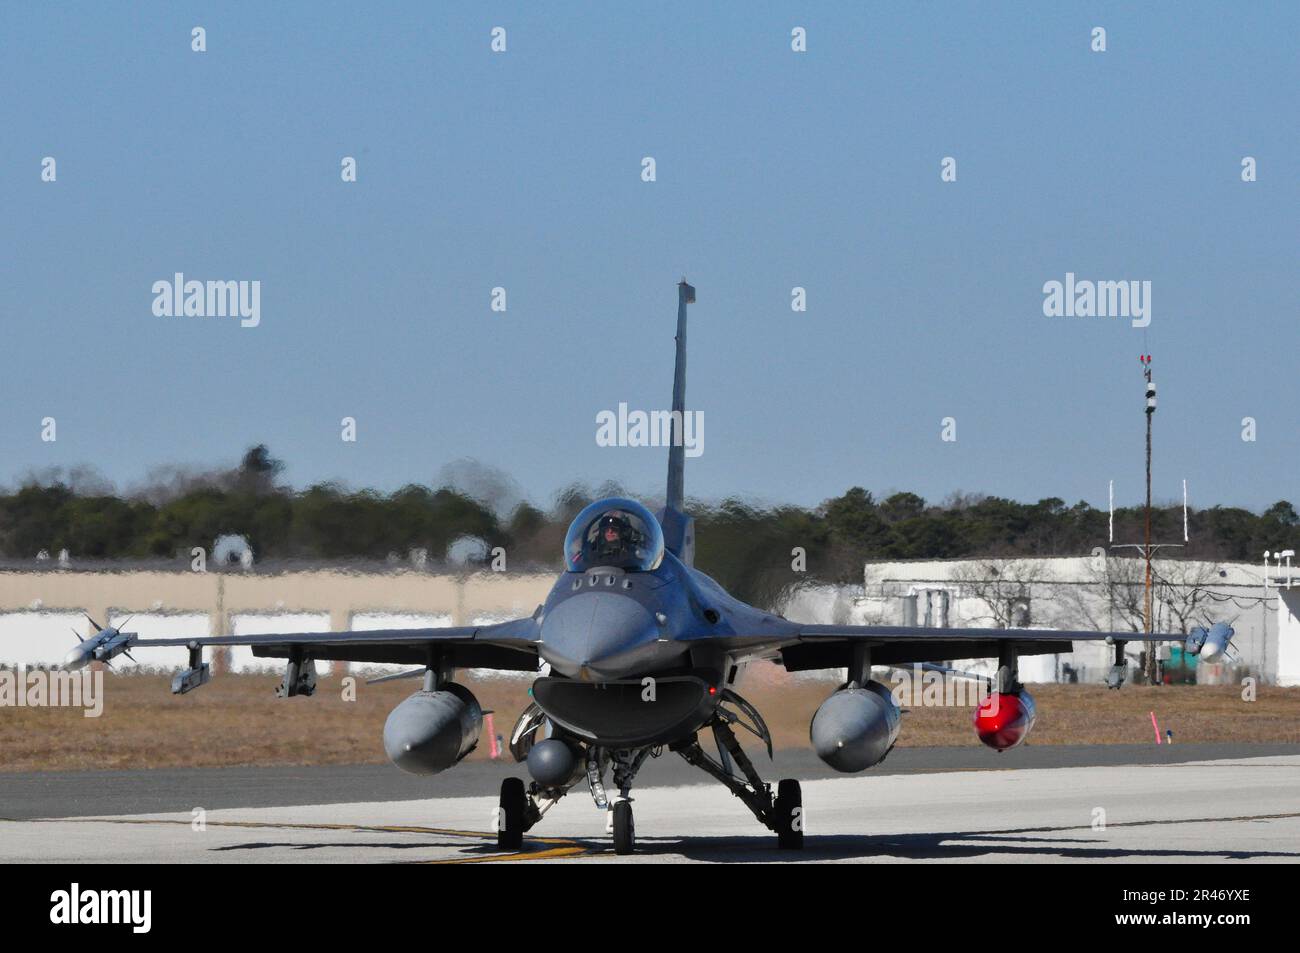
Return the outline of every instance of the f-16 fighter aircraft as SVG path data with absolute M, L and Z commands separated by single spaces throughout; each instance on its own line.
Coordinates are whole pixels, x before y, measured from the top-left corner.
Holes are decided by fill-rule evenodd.
M 761 716 L 736 690 L 739 673 L 750 662 L 780 663 L 788 670 L 846 669 L 848 679 L 817 709 L 810 726 L 810 742 L 821 760 L 840 772 L 859 772 L 884 760 L 899 734 L 900 711 L 888 688 L 872 679 L 872 668 L 978 657 L 997 658 L 999 669 L 974 719 L 979 740 L 1000 752 L 1023 741 L 1034 725 L 1035 704 L 1017 677 L 1020 656 L 1071 651 L 1073 642 L 1102 640 L 1114 646 L 1113 688 L 1124 681 L 1125 642 L 1146 637 L 1132 632 L 798 624 L 736 600 L 693 565 L 694 529 L 684 498 L 684 440 L 687 309 L 696 291 L 683 280 L 679 288 L 666 505 L 657 515 L 630 498 L 602 499 L 581 510 L 568 529 L 563 556 L 565 568 L 544 603 L 528 618 L 484 626 L 147 640 L 107 627 L 73 649 L 65 664 L 72 669 L 139 647 L 187 646 L 190 664 L 173 678 L 172 692 L 186 693 L 210 681 L 205 646 L 250 646 L 255 656 L 287 660 L 280 695 L 307 696 L 315 691 L 314 660 L 413 664 L 424 686 L 392 710 L 382 734 L 387 755 L 401 770 L 429 776 L 453 767 L 477 746 L 483 713 L 471 691 L 454 680 L 457 669 L 484 668 L 539 673 L 509 740 L 511 753 L 526 764 L 532 783 L 511 776 L 501 783 L 497 828 L 499 847 L 518 851 L 525 835 L 574 786 L 585 782 L 599 808 L 611 811 L 615 852 L 632 853 L 635 839 L 631 794 L 634 779 L 648 758 L 673 751 L 729 788 L 778 839 L 779 847 L 797 849 L 804 844 L 800 782 L 782 779 L 773 792 L 737 740 L 736 727 L 757 736 L 771 757 L 771 736 Z M 1152 640 L 1187 642 L 1187 652 L 1211 660 L 1225 652 L 1233 630 L 1220 624 L 1207 633 L 1155 635 Z M 706 751 L 700 735 L 711 735 L 717 754 Z M 608 793 L 604 780 L 611 770 L 615 795 Z

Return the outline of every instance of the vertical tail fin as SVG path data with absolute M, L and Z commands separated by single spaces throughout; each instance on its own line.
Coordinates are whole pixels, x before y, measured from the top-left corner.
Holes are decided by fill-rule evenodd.
M 668 509 L 682 511 L 684 506 L 684 451 L 683 426 L 685 405 L 687 305 L 695 301 L 695 289 L 683 279 L 679 284 L 677 327 L 675 340 L 676 348 L 672 404 L 672 440 L 670 445 L 666 505 Z
M 684 514 L 684 465 L 685 455 L 684 434 L 686 355 L 687 305 L 695 302 L 695 289 L 683 279 L 678 285 L 678 307 L 674 379 L 672 401 L 672 437 L 669 452 L 666 504 L 660 520 L 664 530 L 666 547 L 688 565 L 693 562 L 694 542 L 693 521 Z

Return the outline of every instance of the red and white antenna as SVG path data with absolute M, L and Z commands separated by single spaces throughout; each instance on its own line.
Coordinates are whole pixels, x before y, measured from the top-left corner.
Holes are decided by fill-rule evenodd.
M 1184 540 L 1185 543 L 1189 542 L 1188 502 L 1187 485 L 1185 477 L 1182 482 L 1183 484 L 1183 518 Z
M 1113 479 L 1109 481 L 1109 519 L 1108 542 L 1114 544 L 1114 483 Z

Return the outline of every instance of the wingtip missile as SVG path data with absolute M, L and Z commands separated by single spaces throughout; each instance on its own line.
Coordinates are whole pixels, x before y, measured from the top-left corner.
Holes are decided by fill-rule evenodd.
M 95 661 L 108 663 L 120 654 L 129 654 L 130 645 L 138 639 L 137 633 L 125 633 L 114 627 L 101 628 L 92 636 L 83 640 L 68 652 L 61 667 L 68 672 L 78 670 Z
M 1207 663 L 1219 660 L 1228 650 L 1235 632 L 1233 628 L 1226 623 L 1220 622 L 1212 625 L 1208 631 L 1203 627 L 1194 627 L 1184 643 L 1184 650 L 1187 655 L 1194 656 Z
M 1220 622 L 1213 625 L 1206 636 L 1199 653 L 1200 659 L 1207 662 L 1215 662 L 1225 655 L 1230 645 L 1234 632 L 1233 628 L 1225 623 Z

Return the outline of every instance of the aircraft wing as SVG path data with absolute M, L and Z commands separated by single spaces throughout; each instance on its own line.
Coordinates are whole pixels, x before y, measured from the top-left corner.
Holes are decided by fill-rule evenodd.
M 310 659 L 422 665 L 435 654 L 455 667 L 490 668 L 519 671 L 535 671 L 538 666 L 537 642 L 540 628 L 532 617 L 492 625 L 311 633 L 294 633 L 166 639 L 131 639 L 127 648 L 230 646 L 248 646 L 256 657 L 289 659 L 295 651 Z
M 779 657 L 789 671 L 799 671 L 846 666 L 855 646 L 870 645 L 872 664 L 890 665 L 904 663 L 943 661 L 956 658 L 997 657 L 1001 646 L 1007 642 L 1013 642 L 1019 655 L 1068 653 L 1076 641 L 1144 641 L 1144 633 L 1018 628 L 945 628 L 881 625 L 833 625 L 799 625 L 792 638 L 779 645 Z M 1151 636 L 1153 641 L 1185 641 L 1189 636 L 1175 633 L 1156 633 Z

